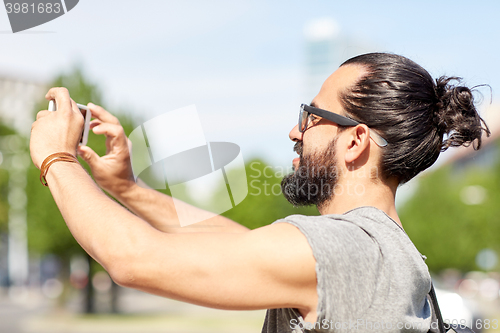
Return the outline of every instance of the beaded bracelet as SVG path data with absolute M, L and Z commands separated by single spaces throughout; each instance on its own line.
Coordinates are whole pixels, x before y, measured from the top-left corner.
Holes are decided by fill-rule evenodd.
M 40 176 L 40 180 L 43 185 L 47 187 L 48 187 L 48 184 L 46 178 L 47 173 L 49 168 L 53 163 L 61 161 L 73 163 L 78 163 L 78 159 L 73 155 L 69 153 L 65 152 L 61 152 L 59 153 L 55 153 L 48 156 L 43 162 L 40 169 L 41 171 Z

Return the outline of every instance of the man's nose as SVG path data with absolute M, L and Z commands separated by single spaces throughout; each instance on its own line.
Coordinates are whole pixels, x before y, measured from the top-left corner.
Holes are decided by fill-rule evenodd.
M 293 142 L 302 141 L 302 139 L 303 133 L 300 132 L 298 128 L 298 125 L 295 125 L 291 131 L 290 130 L 289 136 L 290 140 L 295 141 Z

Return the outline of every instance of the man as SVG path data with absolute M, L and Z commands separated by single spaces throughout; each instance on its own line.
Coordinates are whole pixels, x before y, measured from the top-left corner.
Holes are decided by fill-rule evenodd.
M 108 198 L 78 164 L 62 160 L 43 168 L 51 192 L 71 232 L 84 249 L 105 268 L 118 284 L 175 299 L 214 308 L 236 310 L 269 309 L 262 332 L 300 332 L 307 327 L 319 331 L 399 332 L 405 329 L 414 332 L 427 332 L 430 326 L 431 312 L 426 296 L 430 288 L 430 277 L 424 261 L 404 232 L 395 208 L 395 194 L 398 186 L 434 163 L 440 151 L 448 147 L 475 142 L 480 146 L 482 131 L 488 131 L 475 109 L 470 90 L 462 86 L 451 86 L 449 78 L 441 78 L 435 82 L 424 69 L 404 57 L 378 53 L 359 56 L 346 62 L 327 79 L 310 106 L 302 105 L 298 125 L 289 133 L 300 156 L 292 161 L 296 171 L 284 179 L 282 185 L 285 196 L 295 205 L 316 204 L 322 217 L 291 216 L 265 227 L 250 231 L 237 223 L 220 216 L 197 224 L 197 228 L 180 228 L 171 197 L 137 186 L 133 180 L 126 137 L 117 119 L 99 106 L 88 104 L 94 117 L 93 133 L 107 135 L 108 153 L 101 158 L 88 147 L 78 147 L 78 152 L 90 166 L 97 184 L 129 208 L 130 212 Z M 33 163 L 40 168 L 47 156 L 57 153 L 75 154 L 83 120 L 65 88 L 53 88 L 47 93 L 46 99 L 56 99 L 58 112 L 41 111 L 33 125 L 30 146 Z M 184 208 L 197 215 L 199 210 L 186 204 Z

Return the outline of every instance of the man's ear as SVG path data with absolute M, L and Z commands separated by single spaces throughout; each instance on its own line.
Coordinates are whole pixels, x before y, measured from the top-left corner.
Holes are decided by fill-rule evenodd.
M 369 129 L 366 125 L 360 124 L 352 128 L 348 129 L 348 144 L 347 149 L 345 155 L 345 163 L 353 163 L 357 160 L 364 154 L 368 151 L 370 142 Z

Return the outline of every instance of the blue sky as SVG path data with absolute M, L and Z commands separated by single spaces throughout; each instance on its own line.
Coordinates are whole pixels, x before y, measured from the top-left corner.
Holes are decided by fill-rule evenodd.
M 495 101 L 500 87 L 500 70 L 498 64 L 500 26 L 497 22 L 500 4 L 496 1 L 416 1 L 264 1 L 260 0 L 220 1 L 185 0 L 181 1 L 126 0 L 116 1 L 82 0 L 72 11 L 53 21 L 23 33 L 11 34 L 6 13 L 0 8 L 0 73 L 4 73 L 42 80 L 46 80 L 78 63 L 83 65 L 91 79 L 101 85 L 108 109 L 126 108 L 142 115 L 144 120 L 189 104 L 196 104 L 208 140 L 235 142 L 241 146 L 244 159 L 260 154 L 277 166 L 289 166 L 294 155 L 287 133 L 296 124 L 299 103 L 309 102 L 312 97 L 304 93 L 304 76 L 305 50 L 304 27 L 312 20 L 325 17 L 334 19 L 339 26 L 341 35 L 381 51 L 393 52 L 407 56 L 427 68 L 434 77 L 444 74 L 462 76 L 470 86 L 488 82 L 493 88 Z

